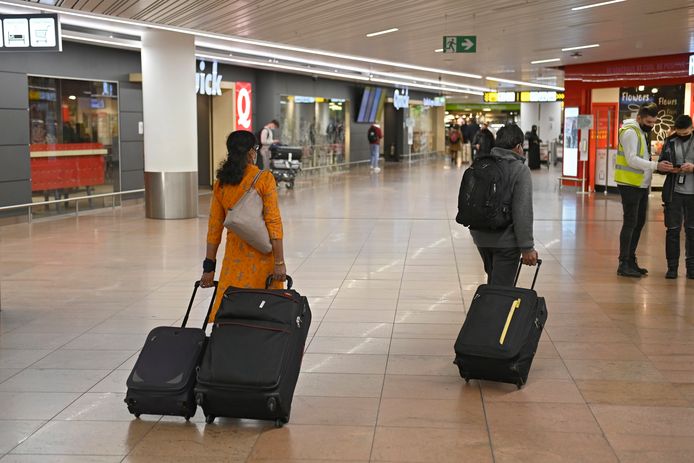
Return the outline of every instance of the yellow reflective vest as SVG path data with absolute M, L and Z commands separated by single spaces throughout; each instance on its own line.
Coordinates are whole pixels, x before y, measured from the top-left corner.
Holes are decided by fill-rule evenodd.
M 639 129 L 633 126 L 624 126 L 619 131 L 619 137 L 618 152 L 616 157 L 615 170 L 615 181 L 620 184 L 628 185 L 638 187 L 642 186 L 645 176 L 644 171 L 640 169 L 631 167 L 627 161 L 622 143 L 622 135 L 628 130 L 633 130 L 637 133 L 638 145 L 637 152 L 638 156 L 646 160 L 650 160 L 650 156 L 643 141 L 644 137 Z

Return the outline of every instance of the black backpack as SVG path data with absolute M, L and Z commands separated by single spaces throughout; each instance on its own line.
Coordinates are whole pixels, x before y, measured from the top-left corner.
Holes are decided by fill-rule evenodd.
M 510 163 L 518 161 L 499 158 L 487 154 L 476 158 L 468 169 L 464 173 L 460 188 L 458 200 L 458 213 L 455 221 L 473 230 L 486 230 L 490 231 L 503 230 L 512 224 L 511 203 L 512 188 L 510 170 Z
M 374 143 L 378 141 L 378 135 L 374 126 L 371 126 L 367 134 L 368 141 L 371 143 Z

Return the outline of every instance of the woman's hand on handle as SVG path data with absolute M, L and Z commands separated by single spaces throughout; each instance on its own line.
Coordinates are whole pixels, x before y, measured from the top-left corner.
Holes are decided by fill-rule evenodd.
M 279 264 L 276 264 L 274 268 L 273 275 L 273 280 L 276 281 L 282 282 L 286 281 L 287 277 L 286 265 L 283 263 Z
M 215 272 L 209 272 L 207 273 L 203 273 L 200 279 L 200 286 L 204 288 L 211 287 L 214 285 L 214 278 Z

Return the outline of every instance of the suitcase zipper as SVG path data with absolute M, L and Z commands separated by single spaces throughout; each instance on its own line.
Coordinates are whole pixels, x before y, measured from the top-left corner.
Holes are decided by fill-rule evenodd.
M 498 342 L 503 345 L 512 319 L 516 309 L 520 306 L 521 302 L 521 298 L 517 298 L 519 299 L 514 300 L 509 311 L 502 333 Z
M 246 293 L 265 294 L 278 297 L 282 297 L 290 300 L 294 302 L 299 303 L 300 301 L 295 298 L 291 293 L 287 291 L 283 292 L 269 291 L 264 290 L 242 289 L 234 290 L 225 292 L 224 298 L 228 298 L 231 294 L 238 293 Z
M 214 325 L 219 326 L 233 325 L 257 329 L 272 331 L 276 332 L 289 333 L 289 330 L 285 329 L 269 327 L 268 326 L 256 325 L 246 323 L 232 322 L 229 321 L 225 322 L 218 322 Z

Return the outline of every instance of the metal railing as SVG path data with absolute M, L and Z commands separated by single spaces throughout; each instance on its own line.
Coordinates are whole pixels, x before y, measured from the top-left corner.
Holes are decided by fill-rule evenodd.
M 144 193 L 145 189 L 139 189 L 135 190 L 131 190 L 92 195 L 81 196 L 77 197 L 54 200 L 28 203 L 23 204 L 0 207 L 0 212 L 10 210 L 28 208 L 28 221 L 32 223 L 32 208 L 38 206 L 44 206 L 54 204 L 62 204 L 75 201 L 75 215 L 79 217 L 79 201 L 88 200 L 90 201 L 94 199 L 100 198 L 120 196 L 129 194 Z M 111 204 L 112 209 L 115 209 L 116 204 L 115 197 Z

